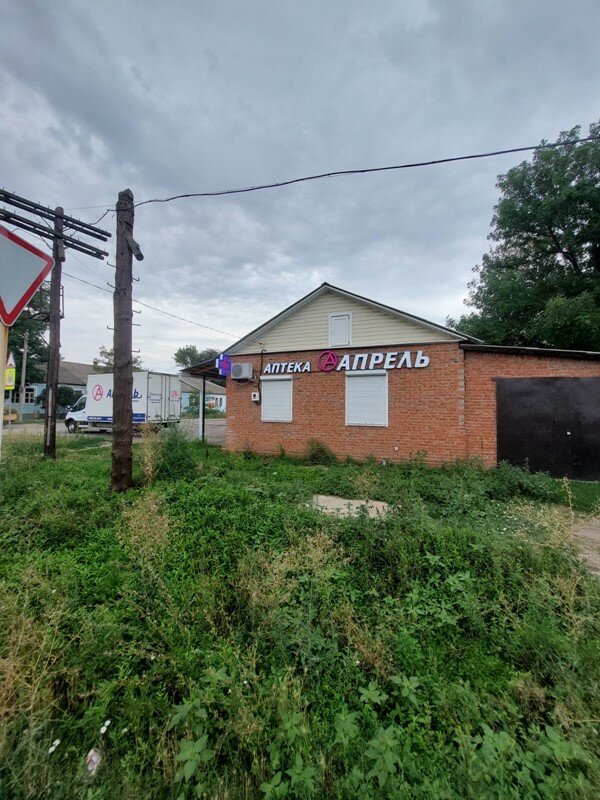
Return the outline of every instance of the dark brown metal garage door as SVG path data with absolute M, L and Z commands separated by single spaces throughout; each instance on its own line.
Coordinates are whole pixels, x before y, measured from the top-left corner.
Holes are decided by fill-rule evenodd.
M 545 471 L 555 476 L 586 480 L 600 480 L 600 378 L 497 379 L 497 435 L 498 461 L 505 461 L 535 471 Z

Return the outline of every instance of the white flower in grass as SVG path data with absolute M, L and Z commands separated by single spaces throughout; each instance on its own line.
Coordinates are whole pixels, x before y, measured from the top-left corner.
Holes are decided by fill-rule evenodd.
M 60 743 L 60 739 L 55 739 L 49 749 L 48 752 L 49 755 L 53 753 L 57 748 Z

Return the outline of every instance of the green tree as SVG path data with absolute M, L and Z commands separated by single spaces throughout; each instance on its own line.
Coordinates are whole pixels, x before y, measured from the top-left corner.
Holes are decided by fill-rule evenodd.
M 469 285 L 470 293 L 466 304 L 475 310 L 457 320 L 449 320 L 450 325 L 490 343 L 527 346 L 548 346 L 577 349 L 600 349 L 600 140 L 536 151 L 531 161 L 523 162 L 499 177 L 497 185 L 501 194 L 494 211 L 490 236 L 493 246 L 474 269 L 476 276 Z M 560 134 L 558 141 L 580 140 L 580 126 Z M 590 136 L 600 136 L 600 122 L 590 125 Z
M 99 356 L 93 359 L 93 365 L 95 372 L 102 373 L 114 373 L 114 349 L 103 346 L 100 346 L 99 351 Z M 132 357 L 132 364 L 133 370 L 139 370 L 143 369 L 141 358 L 137 356 Z
M 41 290 L 34 295 L 28 306 L 9 330 L 8 349 L 15 355 L 17 383 L 20 384 L 23 350 L 24 334 L 28 332 L 28 351 L 26 371 L 26 383 L 43 382 L 46 376 L 45 363 L 47 359 L 48 346 L 44 336 L 48 328 L 47 314 L 48 306 L 48 293 Z
M 174 355 L 174 360 L 177 365 L 182 368 L 186 368 L 204 361 L 211 359 L 216 359 L 220 351 L 211 348 L 207 348 L 203 350 L 198 350 L 196 346 L 192 345 L 186 345 L 178 349 Z
M 59 386 L 57 390 L 57 403 L 59 407 L 65 408 L 74 405 L 82 394 L 83 393 L 68 386 Z M 46 388 L 44 388 L 37 397 L 37 403 L 45 410 L 46 394 Z

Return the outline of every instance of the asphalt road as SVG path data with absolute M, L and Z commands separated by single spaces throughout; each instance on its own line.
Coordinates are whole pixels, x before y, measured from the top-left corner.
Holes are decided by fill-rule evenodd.
M 223 445 L 225 440 L 225 419 L 207 419 L 205 422 L 205 431 L 206 441 L 210 444 Z M 37 423 L 26 423 L 24 424 L 18 424 L 4 425 L 3 432 L 4 436 L 9 436 L 28 434 L 43 436 L 43 424 Z M 199 439 L 199 425 L 198 420 L 190 419 L 183 419 L 180 423 L 181 430 L 185 432 L 191 439 Z M 57 422 L 57 435 L 69 435 L 63 421 Z M 88 435 L 92 436 L 97 435 L 97 432 L 90 432 Z

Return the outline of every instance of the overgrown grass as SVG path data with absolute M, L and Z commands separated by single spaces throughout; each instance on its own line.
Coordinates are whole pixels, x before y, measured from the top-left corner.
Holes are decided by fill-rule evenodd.
M 596 798 L 600 784 L 600 589 L 578 560 L 570 539 L 571 508 L 592 509 L 598 496 L 597 484 L 566 484 L 506 467 L 486 472 L 470 462 L 436 470 L 417 462 L 383 467 L 374 464 L 301 464 L 288 459 L 233 455 L 185 441 L 172 432 L 167 441 L 149 436 L 136 450 L 136 488 L 123 497 L 109 493 L 110 448 L 81 449 L 73 439 L 61 442 L 56 463 L 40 459 L 39 438 L 8 442 L 0 478 L 0 798 L 42 798 L 278 798 Z M 385 519 L 323 517 L 307 506 L 313 492 L 386 500 L 393 512 Z M 104 756 L 96 776 L 90 777 L 83 761 L 93 746 Z

